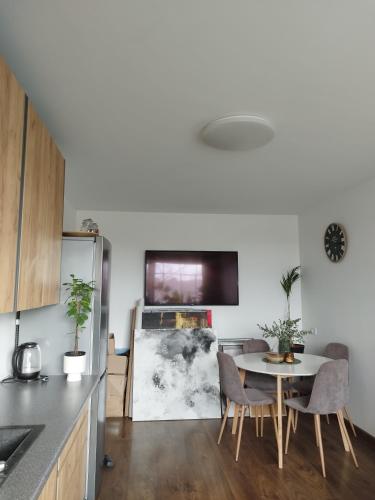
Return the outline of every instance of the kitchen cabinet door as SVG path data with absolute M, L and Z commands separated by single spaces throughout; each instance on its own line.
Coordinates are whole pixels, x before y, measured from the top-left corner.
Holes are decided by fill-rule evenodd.
M 24 310 L 59 303 L 60 273 L 63 213 L 64 193 L 64 160 L 48 131 L 35 111 L 33 106 L 29 101 L 28 110 L 25 152 L 21 234 L 19 258 L 19 276 L 17 300 L 17 310 Z
M 87 458 L 88 424 L 88 411 L 84 410 L 63 451 L 58 460 L 57 495 L 57 500 L 83 500 L 85 496 L 86 486 Z
M 0 287 L 0 313 L 14 311 L 16 276 L 18 232 L 22 150 L 25 95 L 20 85 L 2 58 L 0 58 L 0 243 L 0 274 L 1 278 Z
M 55 465 L 39 497 L 38 496 L 38 500 L 56 500 L 57 496 L 57 465 Z

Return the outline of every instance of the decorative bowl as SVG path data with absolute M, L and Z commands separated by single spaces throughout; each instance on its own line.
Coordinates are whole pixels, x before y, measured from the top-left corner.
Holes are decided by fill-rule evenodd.
M 269 362 L 276 363 L 280 363 L 284 362 L 285 353 L 269 352 L 267 352 L 265 357 Z

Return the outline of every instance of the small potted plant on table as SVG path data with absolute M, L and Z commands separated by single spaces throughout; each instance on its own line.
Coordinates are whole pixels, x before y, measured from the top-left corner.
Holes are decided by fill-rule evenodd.
M 302 342 L 304 336 L 313 332 L 310 330 L 298 330 L 298 323 L 300 322 L 300 318 L 293 320 L 290 319 L 274 321 L 270 328 L 267 324 L 263 326 L 259 324 L 257 325 L 263 333 L 263 337 L 268 338 L 277 338 L 279 342 L 279 353 L 286 353 L 290 352 L 292 343 L 295 342 Z
M 85 328 L 85 324 L 91 311 L 91 304 L 92 294 L 95 289 L 93 281 L 86 282 L 71 273 L 71 282 L 63 283 L 69 295 L 66 301 L 67 305 L 67 316 L 74 321 L 74 349 L 64 353 L 64 373 L 66 373 L 68 382 L 81 381 L 81 374 L 85 371 L 86 363 L 86 353 L 79 350 L 79 339 L 80 333 Z

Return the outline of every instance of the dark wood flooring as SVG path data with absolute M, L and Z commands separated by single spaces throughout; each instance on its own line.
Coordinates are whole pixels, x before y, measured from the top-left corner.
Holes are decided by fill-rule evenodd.
M 127 419 L 108 419 L 106 449 L 116 463 L 114 469 L 104 471 L 100 500 L 250 500 L 265 499 L 322 500 L 326 499 L 345 500 L 360 500 L 375 499 L 375 442 L 363 433 L 352 439 L 359 463 L 360 469 L 355 468 L 350 455 L 344 451 L 336 419 L 332 417 L 329 425 L 322 419 L 323 446 L 325 451 L 327 479 L 322 478 L 318 448 L 316 448 L 312 416 L 300 415 L 297 433 L 291 436 L 290 448 L 282 471 L 277 468 L 277 453 L 274 432 L 269 419 L 265 419 L 264 437 L 256 439 L 254 420 L 245 419 L 239 462 L 234 462 L 235 440 L 227 426 L 220 447 L 216 443 L 220 425 L 220 420 L 151 422 L 133 423 Z

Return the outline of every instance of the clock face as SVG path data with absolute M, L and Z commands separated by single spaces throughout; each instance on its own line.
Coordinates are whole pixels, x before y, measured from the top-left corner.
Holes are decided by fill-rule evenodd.
M 325 251 L 329 259 L 333 262 L 338 262 L 344 257 L 346 250 L 347 245 L 345 232 L 342 226 L 336 223 L 332 223 L 327 227 L 324 238 L 324 243 Z

